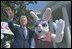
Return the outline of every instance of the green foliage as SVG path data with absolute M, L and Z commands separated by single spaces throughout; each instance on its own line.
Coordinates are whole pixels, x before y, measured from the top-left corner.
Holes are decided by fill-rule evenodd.
M 26 9 L 26 6 L 30 4 L 36 4 L 38 2 L 36 1 L 1 1 L 1 21 L 7 21 L 7 16 L 4 11 L 5 8 L 9 6 L 10 7 L 11 7 L 13 11 L 14 9 L 14 23 L 19 24 L 20 24 L 20 16 L 23 15 L 27 16 L 28 20 L 28 25 L 27 26 L 32 29 L 33 29 L 32 26 L 33 28 L 33 23 L 31 21 L 32 17 L 31 19 L 30 13 L 29 15 L 30 10 Z

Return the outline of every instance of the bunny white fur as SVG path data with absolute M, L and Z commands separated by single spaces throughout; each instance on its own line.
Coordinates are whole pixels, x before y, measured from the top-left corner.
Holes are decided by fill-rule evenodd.
M 51 17 L 51 12 L 52 14 L 51 8 L 47 8 L 43 15 L 42 19 L 39 19 L 37 15 L 32 11 L 30 13 L 33 18 L 34 18 L 35 24 L 34 22 L 35 28 L 35 33 L 40 37 L 38 38 L 43 38 L 46 32 L 47 34 L 49 31 L 49 29 L 48 22 Z M 63 38 L 64 34 L 65 22 L 64 20 L 60 19 L 58 20 L 57 20 L 54 22 L 53 23 L 54 29 L 55 27 L 55 32 L 56 34 L 51 33 L 52 41 L 55 41 L 57 43 L 61 42 Z M 33 41 L 34 41 L 34 40 L 33 39 Z

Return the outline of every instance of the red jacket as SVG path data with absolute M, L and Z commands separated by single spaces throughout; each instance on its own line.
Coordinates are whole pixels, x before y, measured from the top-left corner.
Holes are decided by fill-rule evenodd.
M 50 32 L 45 34 L 46 36 L 44 39 L 44 41 L 40 39 L 37 38 L 39 37 L 35 34 L 34 34 L 35 46 L 37 48 L 51 48 L 52 46 L 52 42 L 51 33 Z

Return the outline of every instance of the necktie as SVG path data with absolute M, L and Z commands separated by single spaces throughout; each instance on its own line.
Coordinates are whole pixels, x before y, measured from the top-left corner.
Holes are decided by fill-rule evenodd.
M 27 36 L 27 30 L 28 29 L 24 28 L 24 33 L 26 39 Z
M 24 30 L 25 42 L 25 46 L 24 44 L 25 48 L 29 48 L 29 46 L 27 34 L 27 30 L 24 26 Z

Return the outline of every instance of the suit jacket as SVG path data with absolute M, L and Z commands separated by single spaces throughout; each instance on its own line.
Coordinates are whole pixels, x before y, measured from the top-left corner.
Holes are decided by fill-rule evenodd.
M 12 21 L 8 21 L 8 25 L 11 30 L 14 34 L 14 40 L 11 47 L 14 48 L 30 48 L 32 35 L 34 33 L 28 28 L 27 27 L 27 32 L 28 34 L 26 38 L 25 39 L 24 32 L 24 31 L 22 27 L 14 26 Z

